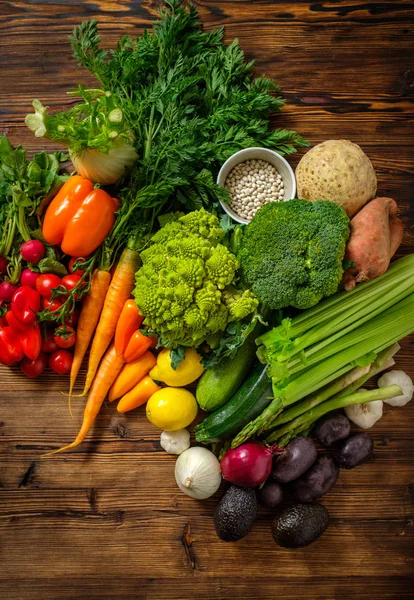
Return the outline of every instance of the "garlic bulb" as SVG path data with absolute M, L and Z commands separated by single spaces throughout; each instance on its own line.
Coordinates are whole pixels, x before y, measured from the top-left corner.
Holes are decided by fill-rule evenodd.
M 193 498 L 200 499 L 204 499 L 213 495 L 219 488 L 221 481 L 220 463 L 214 454 L 206 448 L 198 447 L 193 447 L 186 450 L 178 457 L 175 467 L 175 476 L 177 484 L 182 491 Z
M 378 383 L 378 388 L 386 387 L 394 384 L 400 387 L 404 395 L 397 396 L 384 400 L 384 402 L 394 407 L 399 407 L 404 406 L 412 399 L 414 392 L 414 385 L 411 379 L 404 371 L 398 370 L 393 370 L 386 373 L 379 378 Z
M 383 400 L 377 400 L 375 401 L 347 406 L 345 408 L 345 413 L 349 420 L 362 429 L 366 429 L 370 428 L 382 417 L 383 411 Z M 359 392 L 367 391 L 366 389 L 360 388 Z
M 168 453 L 178 455 L 180 454 L 190 447 L 190 434 L 187 429 L 183 428 L 178 430 L 172 431 L 163 431 L 161 434 L 160 443 L 162 448 Z

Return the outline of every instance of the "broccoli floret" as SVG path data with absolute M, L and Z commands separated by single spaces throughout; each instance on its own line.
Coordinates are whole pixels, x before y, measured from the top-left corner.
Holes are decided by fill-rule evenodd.
M 342 262 L 349 233 L 349 220 L 344 210 L 339 206 L 331 202 L 322 200 L 313 202 L 302 200 L 291 200 L 287 202 L 276 202 L 265 204 L 256 214 L 250 223 L 244 228 L 240 247 L 237 255 L 240 262 L 242 278 L 245 285 L 250 287 L 262 303 L 269 308 L 277 309 L 289 306 L 305 309 L 315 305 L 324 297 L 334 294 L 337 290 L 343 274 Z
M 242 319 L 255 310 L 258 302 L 251 291 L 239 290 L 231 286 L 235 279 L 239 263 L 235 255 L 217 241 L 224 236 L 218 218 L 204 210 L 193 212 L 165 225 L 152 239 L 150 247 L 143 251 L 141 255 L 143 265 L 136 275 L 136 285 L 134 294 L 137 305 L 145 318 L 144 323 L 158 334 L 160 343 L 165 346 L 173 348 L 181 345 L 195 347 L 222 334 L 230 321 Z M 225 294 L 225 300 L 221 297 Z

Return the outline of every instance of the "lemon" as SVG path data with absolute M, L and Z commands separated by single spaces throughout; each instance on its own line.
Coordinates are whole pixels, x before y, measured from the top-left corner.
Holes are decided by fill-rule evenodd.
M 187 390 L 179 388 L 166 387 L 159 390 L 152 395 L 147 404 L 146 411 L 147 417 L 151 423 L 162 430 L 173 431 L 187 427 L 196 417 L 198 406 L 193 394 Z
M 201 376 L 204 371 L 204 368 L 201 363 L 201 357 L 196 350 L 190 348 L 186 349 L 185 356 L 175 371 L 171 365 L 170 350 L 165 348 L 159 354 L 157 358 L 157 365 L 151 371 L 149 376 L 156 381 L 160 381 L 172 387 L 180 387 L 185 386 L 193 382 Z

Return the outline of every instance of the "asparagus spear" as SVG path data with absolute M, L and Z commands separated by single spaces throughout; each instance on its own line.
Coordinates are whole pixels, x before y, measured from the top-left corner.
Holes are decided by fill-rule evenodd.
M 354 404 L 360 404 L 377 400 L 384 400 L 393 397 L 393 395 L 398 396 L 403 394 L 402 390 L 396 385 L 392 385 L 387 387 L 355 393 L 346 396 L 334 397 L 318 406 L 311 409 L 306 413 L 301 415 L 294 420 L 283 427 L 273 432 L 264 442 L 268 444 L 277 442 L 281 445 L 286 443 L 299 434 L 303 429 L 307 429 L 311 425 L 320 418 L 329 412 Z

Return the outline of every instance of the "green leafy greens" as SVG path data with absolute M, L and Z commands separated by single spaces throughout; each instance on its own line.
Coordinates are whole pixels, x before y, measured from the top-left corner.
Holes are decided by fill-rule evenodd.
M 44 152 L 37 153 L 28 161 L 27 152 L 20 146 L 13 149 L 6 135 L 0 135 L 0 142 L 0 255 L 9 258 L 11 262 L 10 273 L 12 281 L 18 278 L 19 272 L 16 255 L 19 245 L 23 242 L 37 236 L 37 231 L 40 226 L 40 218 L 36 215 L 41 203 L 54 195 L 67 179 L 67 175 L 59 174 L 60 163 L 67 160 L 67 156 L 59 152 L 48 154 Z

